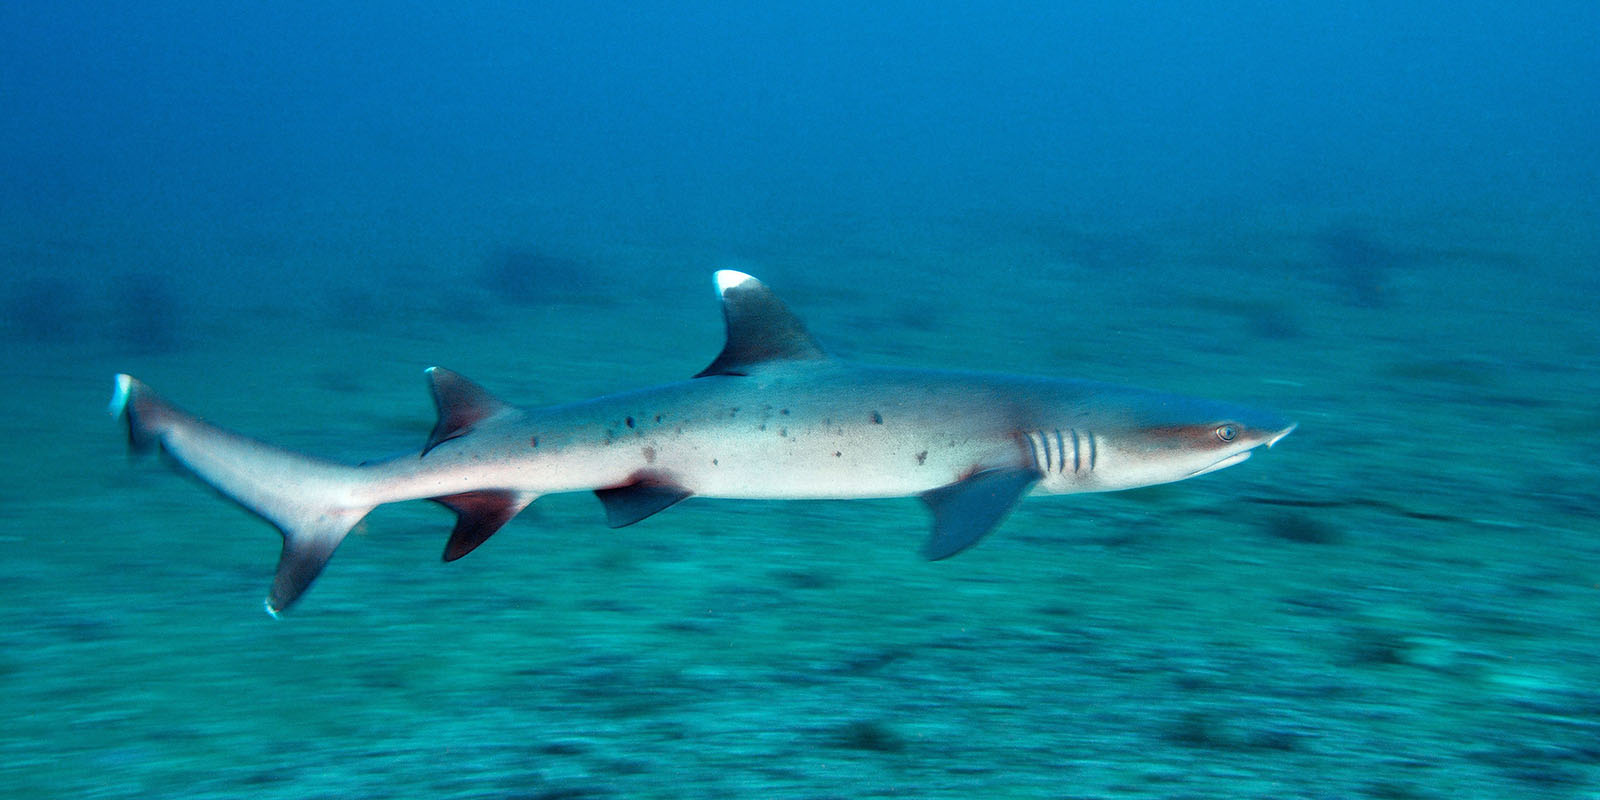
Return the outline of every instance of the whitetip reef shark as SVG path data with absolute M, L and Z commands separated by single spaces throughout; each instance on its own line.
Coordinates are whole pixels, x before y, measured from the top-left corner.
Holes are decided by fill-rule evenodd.
M 613 529 L 637 523 L 689 497 L 770 499 L 835 499 L 919 496 L 933 514 L 933 531 L 921 551 L 931 561 L 957 555 L 993 529 L 1023 495 L 1112 491 L 1182 480 L 1241 463 L 1259 446 L 1272 447 L 1296 426 L 1273 414 L 1239 406 L 1087 381 L 856 364 L 829 356 L 770 289 L 748 274 L 725 269 L 714 274 L 726 324 L 726 343 L 713 362 L 690 380 L 544 408 L 516 409 L 454 372 L 433 366 L 426 371 L 439 417 L 421 452 L 361 465 L 341 464 L 282 449 L 224 430 L 180 409 L 128 374 L 116 375 L 110 412 L 125 423 L 135 452 L 158 448 L 182 468 L 279 529 L 284 545 L 265 609 L 275 617 L 295 602 L 316 578 L 347 533 L 378 505 L 416 499 L 440 502 L 458 515 L 442 558 L 450 562 L 471 552 L 542 494 L 593 490 Z

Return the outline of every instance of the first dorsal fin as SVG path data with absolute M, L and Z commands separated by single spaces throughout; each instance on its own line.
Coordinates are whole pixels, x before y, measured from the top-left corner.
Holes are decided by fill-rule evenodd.
M 769 288 L 750 275 L 732 270 L 720 270 L 713 275 L 721 298 L 726 325 L 726 342 L 720 354 L 708 367 L 697 374 L 696 378 L 714 375 L 747 375 L 752 367 L 768 362 L 790 360 L 820 360 L 827 357 L 800 321 Z
M 422 452 L 424 456 L 439 444 L 466 434 L 479 422 L 512 407 L 490 394 L 482 387 L 454 372 L 438 367 L 431 367 L 426 370 L 438 414 L 437 421 Z

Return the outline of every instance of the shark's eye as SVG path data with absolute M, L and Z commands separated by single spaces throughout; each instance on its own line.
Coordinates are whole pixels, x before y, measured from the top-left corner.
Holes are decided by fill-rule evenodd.
M 1216 428 L 1214 433 L 1217 438 L 1224 442 L 1232 442 L 1237 436 L 1239 431 L 1235 425 L 1229 424 L 1225 424 Z

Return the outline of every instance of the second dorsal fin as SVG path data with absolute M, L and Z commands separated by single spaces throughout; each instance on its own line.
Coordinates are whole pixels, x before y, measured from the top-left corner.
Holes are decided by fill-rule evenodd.
M 790 360 L 820 360 L 827 357 L 799 320 L 768 287 L 750 275 L 732 270 L 719 270 L 714 276 L 722 304 L 726 325 L 726 342 L 719 356 L 695 378 L 716 375 L 747 375 L 751 368 L 770 362 Z
M 512 407 L 490 394 L 482 387 L 454 372 L 438 367 L 431 367 L 426 370 L 438 415 L 436 423 L 422 452 L 424 456 L 440 444 L 468 433 L 478 422 Z

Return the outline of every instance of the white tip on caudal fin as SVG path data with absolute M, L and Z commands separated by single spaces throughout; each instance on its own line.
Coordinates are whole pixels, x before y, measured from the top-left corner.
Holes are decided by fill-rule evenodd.
M 118 373 L 114 378 L 114 392 L 108 410 L 113 417 L 121 419 L 131 394 L 131 388 L 134 380 L 130 375 Z
M 321 571 L 346 534 L 373 508 L 353 498 L 363 483 L 361 469 L 333 463 L 274 447 L 210 425 L 164 400 L 138 380 L 121 373 L 116 376 L 110 411 L 127 424 L 130 443 L 137 451 L 158 447 L 179 465 L 233 501 L 273 524 L 283 534 L 284 546 L 266 607 L 275 616 L 295 602 Z

